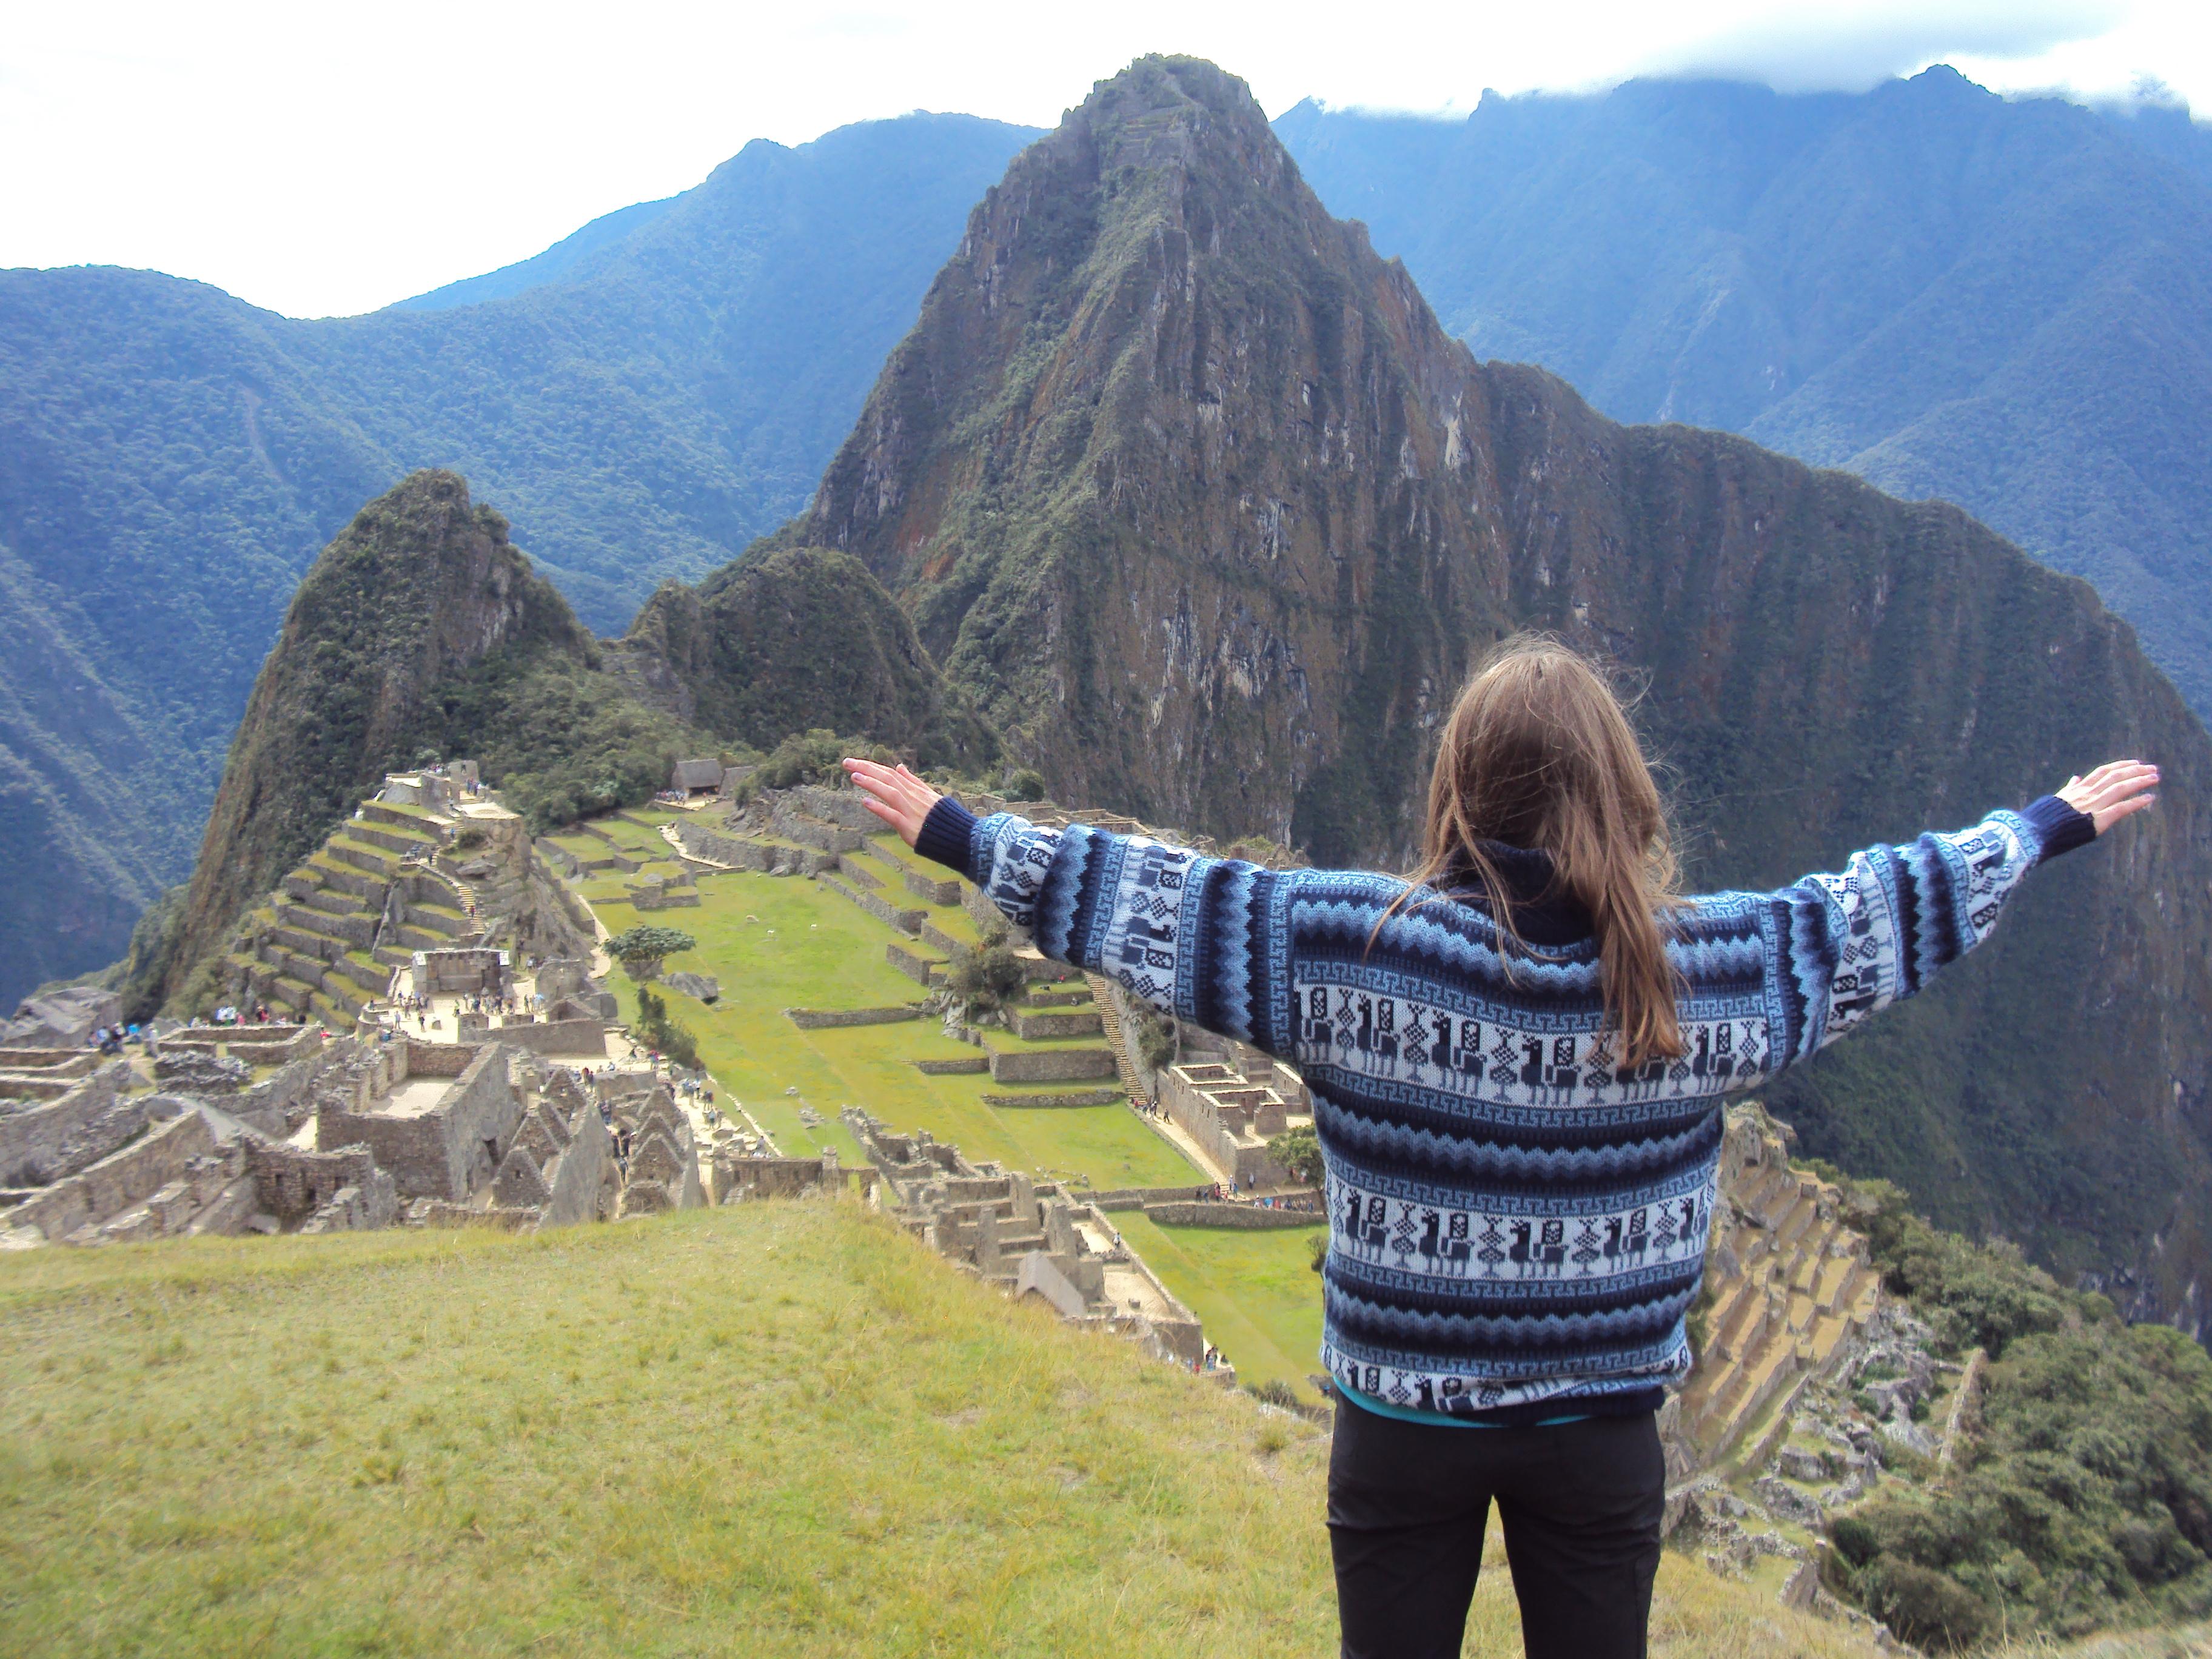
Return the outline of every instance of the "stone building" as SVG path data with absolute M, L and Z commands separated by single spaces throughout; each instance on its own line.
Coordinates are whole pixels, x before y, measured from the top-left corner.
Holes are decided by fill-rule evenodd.
M 1206 1348 L 1200 1323 L 1129 1247 L 1107 1215 L 1088 1199 L 990 1162 L 971 1164 L 951 1146 L 936 1142 L 927 1133 L 900 1135 L 855 1107 L 840 1115 L 882 1179 L 882 1205 L 905 1228 L 935 1250 L 1019 1297 L 1036 1297 L 1072 1322 L 1131 1334 L 1158 1357 L 1190 1366 L 1200 1363 Z M 1231 1382 L 1235 1373 L 1222 1366 L 1212 1374 Z
M 617 1144 L 628 1146 L 618 1173 L 619 1185 L 612 1213 L 617 1218 L 703 1206 L 708 1200 L 702 1178 L 699 1153 L 691 1124 L 664 1085 L 653 1083 L 642 1095 L 635 1091 L 635 1074 L 612 1073 L 599 1080 Z
M 1157 1073 L 1158 1102 L 1169 1116 L 1194 1139 L 1211 1158 L 1243 1188 L 1267 1188 L 1289 1184 L 1289 1175 L 1267 1151 L 1267 1142 L 1291 1127 L 1311 1123 L 1310 1100 L 1297 1073 L 1254 1049 L 1237 1045 L 1225 1049 L 1187 1051 L 1183 1061 L 1163 1066 Z
M 506 989 L 510 965 L 509 952 L 504 949 L 482 948 L 424 949 L 413 951 L 410 967 L 410 987 L 415 995 L 450 994 L 500 996 Z
M 482 1042 L 446 1044 L 392 1038 L 314 1041 L 263 1028 L 235 1032 L 240 1047 L 269 1050 L 252 1065 L 177 1034 L 161 1046 L 188 1068 L 232 1067 L 246 1078 L 290 1054 L 270 1076 L 240 1087 L 227 1071 L 209 1076 L 228 1091 L 211 1098 L 188 1092 L 135 1093 L 132 1067 L 119 1060 L 94 1070 L 56 1099 L 0 1103 L 0 1243 L 18 1247 L 52 1243 L 95 1243 L 200 1233 L 323 1231 L 394 1224 L 482 1224 L 529 1231 L 705 1202 L 690 1124 L 663 1089 L 625 1098 L 621 1121 L 635 1137 L 626 1173 L 617 1164 L 607 1121 L 574 1072 L 495 1035 Z

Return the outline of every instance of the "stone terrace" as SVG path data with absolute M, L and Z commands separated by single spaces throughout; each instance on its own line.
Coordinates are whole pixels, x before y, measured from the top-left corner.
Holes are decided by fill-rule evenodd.
M 465 894 L 455 878 L 435 866 L 456 836 L 458 819 L 417 806 L 371 800 L 283 880 L 268 906 L 252 912 L 240 928 L 244 941 L 228 958 L 237 981 L 253 994 L 299 1017 L 347 1030 L 365 1005 L 386 994 L 394 969 L 408 965 L 414 951 L 472 943 L 481 932 L 465 912 Z
M 1828 1376 L 1850 1361 L 1881 1305 L 1882 1293 L 1864 1238 L 1844 1225 L 1839 1189 L 1790 1168 L 1785 1142 L 1755 1104 L 1729 1107 L 1722 1157 L 1723 1212 L 1717 1216 L 1705 1279 L 1711 1297 L 1698 1368 L 1680 1398 L 1677 1431 L 1694 1449 L 1695 1462 L 1710 1465 L 1735 1456 L 1756 1462 L 1765 1456 L 1761 1426 L 1784 1420 L 1790 1402 L 1808 1381 Z

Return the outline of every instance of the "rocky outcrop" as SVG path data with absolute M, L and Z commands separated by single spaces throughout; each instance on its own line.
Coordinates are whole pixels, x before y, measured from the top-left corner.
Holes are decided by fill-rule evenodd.
M 1148 58 L 1099 88 L 984 198 L 787 544 L 848 551 L 912 611 L 922 645 L 978 698 L 1054 792 L 1218 836 L 1258 830 L 1328 861 L 1400 861 L 1411 851 L 1431 732 L 1480 650 L 1509 629 L 1543 627 L 1622 665 L 1670 772 L 1699 884 L 1769 887 L 1836 864 L 1854 847 L 2019 805 L 2104 758 L 2154 755 L 2167 777 L 2159 811 L 2036 882 L 1988 947 L 1937 989 L 1772 1091 L 1811 1153 L 1903 1182 L 1941 1224 L 1971 1231 L 1997 1218 L 2051 1261 L 2105 1272 L 2143 1315 L 2172 1311 L 2207 1258 L 2212 1146 L 2212 741 L 2086 585 L 2051 574 L 1950 506 L 1903 502 L 1716 432 L 1616 426 L 1540 370 L 1475 361 L 1443 331 L 1405 271 L 1319 206 L 1241 82 L 1192 59 Z
M 77 1047 L 86 1043 L 94 1030 L 118 1024 L 125 1017 L 121 999 L 112 992 L 91 987 L 70 987 L 37 995 L 20 1006 L 16 1018 L 0 1029 L 0 1047 L 34 1048 Z
M 497 651 L 553 650 L 585 660 L 591 641 L 566 604 L 507 538 L 506 521 L 493 509 L 472 506 L 465 482 L 450 471 L 418 471 L 367 506 L 322 554 L 299 587 L 246 706 L 202 843 L 165 992 L 207 954 L 251 899 L 265 891 L 373 792 L 387 769 L 412 759 L 409 740 L 426 718 L 432 690 Z
M 646 604 L 609 663 L 635 696 L 726 736 L 769 750 L 793 732 L 825 727 L 916 753 L 926 763 L 979 773 L 996 755 L 997 739 L 946 684 L 908 617 L 864 566 L 845 554 L 812 547 L 761 551 L 714 574 L 695 588 L 667 582 Z

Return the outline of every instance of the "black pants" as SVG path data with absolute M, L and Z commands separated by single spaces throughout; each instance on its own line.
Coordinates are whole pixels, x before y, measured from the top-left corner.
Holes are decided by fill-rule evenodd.
M 1338 1402 L 1328 1478 L 1328 1517 L 1342 1634 L 1341 1659 L 1458 1659 L 1480 1565 L 1491 1501 L 1498 1504 L 1528 1659 L 1642 1659 L 1660 1547 L 1665 1467 L 1653 1415 L 1593 1419 L 1543 1428 L 1469 1428 L 1411 1424 Z

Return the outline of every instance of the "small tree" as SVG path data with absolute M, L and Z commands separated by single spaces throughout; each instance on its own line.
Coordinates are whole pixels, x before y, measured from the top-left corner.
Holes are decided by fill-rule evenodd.
M 1146 1005 L 1138 1002 L 1130 1006 L 1126 1024 L 1133 1027 L 1138 1052 L 1145 1065 L 1155 1072 L 1164 1068 L 1176 1058 L 1179 1048 L 1178 1034 L 1172 1023 Z
M 632 980 L 642 982 L 659 976 L 665 957 L 695 949 L 696 942 L 693 937 L 679 930 L 660 926 L 641 924 L 609 939 L 606 945 L 609 955 L 621 963 Z
M 700 1068 L 696 1036 L 689 1028 L 670 1016 L 665 1000 L 642 984 L 639 991 L 639 1015 L 634 1029 L 635 1035 L 675 1065 L 691 1071 Z
M 1267 1141 L 1268 1154 L 1285 1170 L 1293 1180 L 1305 1185 L 1318 1185 L 1322 1178 L 1322 1160 L 1317 1135 L 1311 1127 L 1304 1126 L 1288 1129 Z
M 948 971 L 945 981 L 950 988 L 961 996 L 970 1008 L 1000 1006 L 1009 995 L 1021 986 L 1024 976 L 1021 964 L 1014 957 L 1004 929 L 994 929 L 981 938 L 979 945 Z

